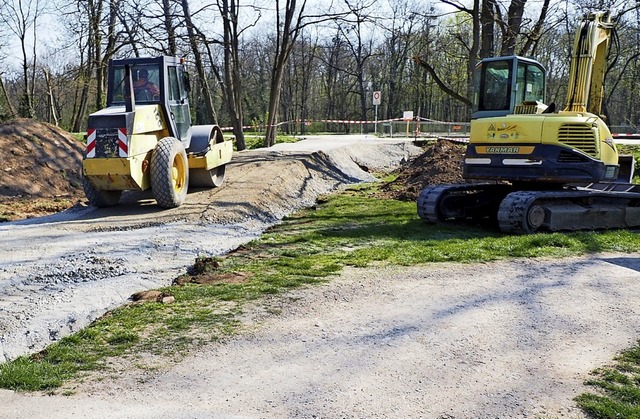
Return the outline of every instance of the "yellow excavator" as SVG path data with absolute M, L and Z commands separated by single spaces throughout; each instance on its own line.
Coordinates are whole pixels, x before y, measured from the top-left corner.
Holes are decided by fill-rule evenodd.
M 606 71 L 606 58 L 615 26 L 615 18 L 607 11 L 585 14 L 576 33 L 573 47 L 566 107 L 557 112 L 554 105 L 544 105 L 545 69 L 538 61 L 518 56 L 499 57 L 484 59 L 478 65 L 470 137 L 463 160 L 462 175 L 468 183 L 427 187 L 418 195 L 417 206 L 419 217 L 428 223 L 467 219 L 496 218 L 501 230 L 508 233 L 525 234 L 540 231 L 557 231 L 640 227 L 640 188 L 631 183 L 634 162 L 632 157 L 619 155 L 611 133 L 601 113 L 604 93 L 603 84 Z
M 89 115 L 86 152 L 83 161 L 83 188 L 90 204 L 97 207 L 105 207 L 117 205 L 124 190 L 146 190 L 150 188 L 158 205 L 164 208 L 172 208 L 180 206 L 186 198 L 188 187 L 218 187 L 224 182 L 226 164 L 231 160 L 233 152 L 232 140 L 225 141 L 221 129 L 216 125 L 192 126 L 188 95 L 190 84 L 182 60 L 176 57 L 163 56 L 159 57 L 110 60 L 108 70 L 107 108 Z

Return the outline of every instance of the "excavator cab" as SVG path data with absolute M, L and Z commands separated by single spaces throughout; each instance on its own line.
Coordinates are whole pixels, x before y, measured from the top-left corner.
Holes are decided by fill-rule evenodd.
M 508 56 L 484 59 L 476 66 L 476 84 L 475 89 L 473 119 L 503 116 L 516 113 L 541 113 L 547 108 L 544 104 L 545 96 L 545 68 L 535 60 L 517 56 Z

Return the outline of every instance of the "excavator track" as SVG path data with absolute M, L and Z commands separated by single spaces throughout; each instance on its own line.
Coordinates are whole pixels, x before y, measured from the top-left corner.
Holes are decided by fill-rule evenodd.
M 591 187 L 574 187 L 566 189 L 535 191 L 537 190 L 516 190 L 512 185 L 494 184 L 460 184 L 456 185 L 443 185 L 428 187 L 421 192 L 417 201 L 418 216 L 427 223 L 439 223 L 484 218 L 497 220 L 500 230 L 510 234 L 529 234 L 541 231 L 567 231 L 612 229 L 640 227 L 640 188 L 636 185 L 620 185 L 615 188 L 609 186 L 610 190 L 602 189 L 602 185 L 590 185 Z
M 584 189 L 576 190 L 540 191 L 518 191 L 508 194 L 500 204 L 497 216 L 500 229 L 504 232 L 514 234 L 527 234 L 539 231 L 563 231 L 596 230 L 626 228 L 632 228 L 640 226 L 640 193 L 632 192 L 603 191 Z
M 502 184 L 479 184 L 461 184 L 432 186 L 424 189 L 419 195 L 417 201 L 417 211 L 420 218 L 427 223 L 472 219 L 479 219 L 487 217 L 495 217 L 499 203 L 507 194 L 513 190 L 510 185 Z

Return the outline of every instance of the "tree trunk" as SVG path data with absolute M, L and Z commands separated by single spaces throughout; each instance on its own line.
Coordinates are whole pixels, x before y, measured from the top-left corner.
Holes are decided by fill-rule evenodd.
M 193 52 L 197 72 L 201 87 L 200 92 L 203 96 L 207 112 L 206 117 L 207 120 L 201 122 L 206 124 L 211 123 L 217 124 L 217 117 L 209 84 L 205 72 L 202 57 L 199 48 L 198 32 L 193 23 L 189 7 L 188 0 L 181 0 L 182 7 L 188 35 L 189 43 Z
M 102 34 L 100 25 L 102 20 L 103 4 L 103 0 L 88 0 L 89 26 L 88 42 L 90 43 L 90 49 L 91 53 L 90 58 L 93 62 L 92 68 L 95 68 L 95 77 L 96 93 L 94 106 L 96 110 L 100 109 L 104 106 L 105 92 L 104 94 L 105 87 L 102 56 Z
M 285 67 L 292 50 L 294 44 L 302 28 L 302 21 L 306 0 L 304 0 L 296 17 L 296 11 L 297 5 L 296 0 L 287 0 L 285 10 L 284 21 L 281 21 L 280 10 L 280 1 L 276 0 L 276 32 L 277 36 L 276 45 L 276 51 L 272 69 L 266 133 L 264 141 L 264 146 L 269 147 L 275 144 L 277 128 L 280 95 Z
M 479 53 L 481 49 L 482 23 L 480 17 L 480 8 L 481 10 L 480 0 L 474 0 L 472 14 L 472 44 L 469 51 L 469 57 L 467 69 L 467 80 L 466 91 L 467 101 L 462 101 L 467 107 L 467 117 L 471 117 L 473 92 L 476 82 L 475 80 L 476 74 L 475 70 Z M 493 2 L 493 0 L 484 0 L 489 1 Z M 491 26 L 491 30 L 493 30 L 493 26 Z M 492 32 L 490 36 L 494 36 Z
M 543 27 L 549 8 L 550 0 L 544 0 L 538 19 L 531 34 L 529 35 L 525 44 L 520 51 L 518 55 L 534 55 L 536 49 L 541 36 Z
M 524 11 L 524 7 L 526 3 L 526 0 L 512 0 L 509 7 L 506 30 L 503 35 L 503 41 L 500 55 L 506 56 L 515 54 L 516 43 L 519 35 L 522 23 L 522 18 Z
M 29 84 L 30 77 L 29 76 L 29 66 L 27 54 L 26 49 L 26 38 L 24 35 L 21 39 L 22 61 L 22 66 L 24 82 L 23 87 L 22 97 L 20 101 L 19 110 L 19 116 L 27 118 L 32 118 L 35 116 L 32 101 L 31 90 Z
M 164 18 L 163 22 L 165 30 L 167 34 L 168 50 L 168 54 L 171 56 L 176 56 L 178 51 L 176 41 L 176 37 L 175 30 L 172 19 L 171 6 L 170 0 L 162 0 L 162 6 L 164 14 Z
M 481 13 L 480 17 L 481 27 L 481 38 L 480 59 L 494 56 L 494 39 L 495 17 L 494 13 L 496 6 L 495 0 L 483 0 L 481 7 Z
M 100 101 L 98 103 L 98 110 L 106 106 L 106 99 L 108 76 L 108 63 L 115 53 L 118 41 L 117 29 L 118 15 L 118 9 L 123 2 L 120 0 L 109 0 L 109 12 L 106 37 L 107 41 L 104 51 L 100 56 L 99 60 L 96 64 L 98 74 L 100 75 L 99 80 L 100 91 L 98 97 Z
M 85 122 L 85 118 L 87 111 L 89 96 L 89 84 L 87 79 L 85 78 L 82 85 L 80 93 L 80 97 L 78 102 L 78 106 L 74 118 L 74 123 L 72 127 L 72 132 L 80 132 L 83 130 L 83 126 Z
M 310 92 L 311 86 L 311 72 L 303 70 L 301 72 L 302 86 L 300 109 L 300 133 L 304 135 L 307 131 L 307 126 L 306 122 L 309 116 L 308 103 L 310 98 L 308 92 Z M 305 69 L 312 68 L 313 63 L 316 58 L 317 44 L 310 45 L 310 50 L 308 55 L 305 59 L 304 49 L 302 55 L 302 62 Z
M 30 101 L 30 110 L 32 115 L 35 119 L 34 99 L 35 95 L 36 77 L 36 70 L 38 62 L 37 59 L 37 20 L 39 16 L 39 13 L 35 13 L 33 17 L 32 36 L 32 43 L 33 41 L 32 50 L 31 80 L 30 83 L 31 89 L 29 93 Z M 38 3 L 36 1 L 36 8 Z
M 267 123 L 266 132 L 264 142 L 264 147 L 269 147 L 274 145 L 276 141 L 276 136 L 278 125 L 278 114 L 280 99 L 280 94 L 282 86 L 282 80 L 284 72 L 284 63 L 280 63 L 274 64 L 270 86 L 270 92 Z
M 76 103 L 75 110 L 72 121 L 72 132 L 80 132 L 83 130 L 83 126 L 85 122 L 89 98 L 89 80 L 93 70 L 89 56 L 86 61 L 84 55 L 81 58 L 79 69 L 79 92 L 76 98 Z
M 2 94 L 6 100 L 10 118 L 14 118 L 16 116 L 16 112 L 15 109 L 7 92 L 3 77 L 0 74 L 0 89 L 2 93 Z
M 48 122 L 52 123 L 56 126 L 59 126 L 59 121 L 56 110 L 52 84 L 49 70 L 44 68 L 43 72 L 47 88 L 47 93 L 48 111 L 49 115 Z
M 243 119 L 244 115 L 242 103 L 242 86 L 241 81 L 239 51 L 238 28 L 238 18 L 239 4 L 234 0 L 218 0 L 218 7 L 223 19 L 224 33 L 223 32 L 224 46 L 224 92 L 226 105 L 230 116 L 233 132 L 236 142 L 236 146 L 239 151 L 246 149 L 246 146 L 243 129 Z

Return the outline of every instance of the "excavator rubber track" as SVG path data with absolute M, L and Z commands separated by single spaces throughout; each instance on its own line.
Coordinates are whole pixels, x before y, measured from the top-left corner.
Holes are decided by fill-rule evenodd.
M 459 184 L 428 187 L 421 192 L 417 201 L 419 217 L 427 223 L 438 223 L 482 218 L 497 219 L 500 231 L 511 234 L 529 234 L 541 231 L 570 231 L 615 229 L 640 227 L 640 189 L 635 185 L 622 185 L 610 188 L 593 185 L 589 187 L 573 187 L 566 189 L 537 191 L 533 190 L 515 190 L 512 185 L 490 184 Z
M 510 185 L 493 183 L 489 184 L 479 183 L 471 184 L 438 185 L 426 188 L 421 192 L 417 200 L 417 212 L 421 219 L 428 223 L 444 222 L 450 220 L 479 219 L 487 217 L 495 217 L 500 202 L 513 189 Z
M 631 192 L 603 191 L 584 189 L 577 190 L 543 191 L 519 191 L 511 193 L 501 202 L 497 216 L 501 231 L 514 234 L 523 234 L 534 233 L 538 231 L 569 231 L 632 228 L 640 226 L 640 193 Z

